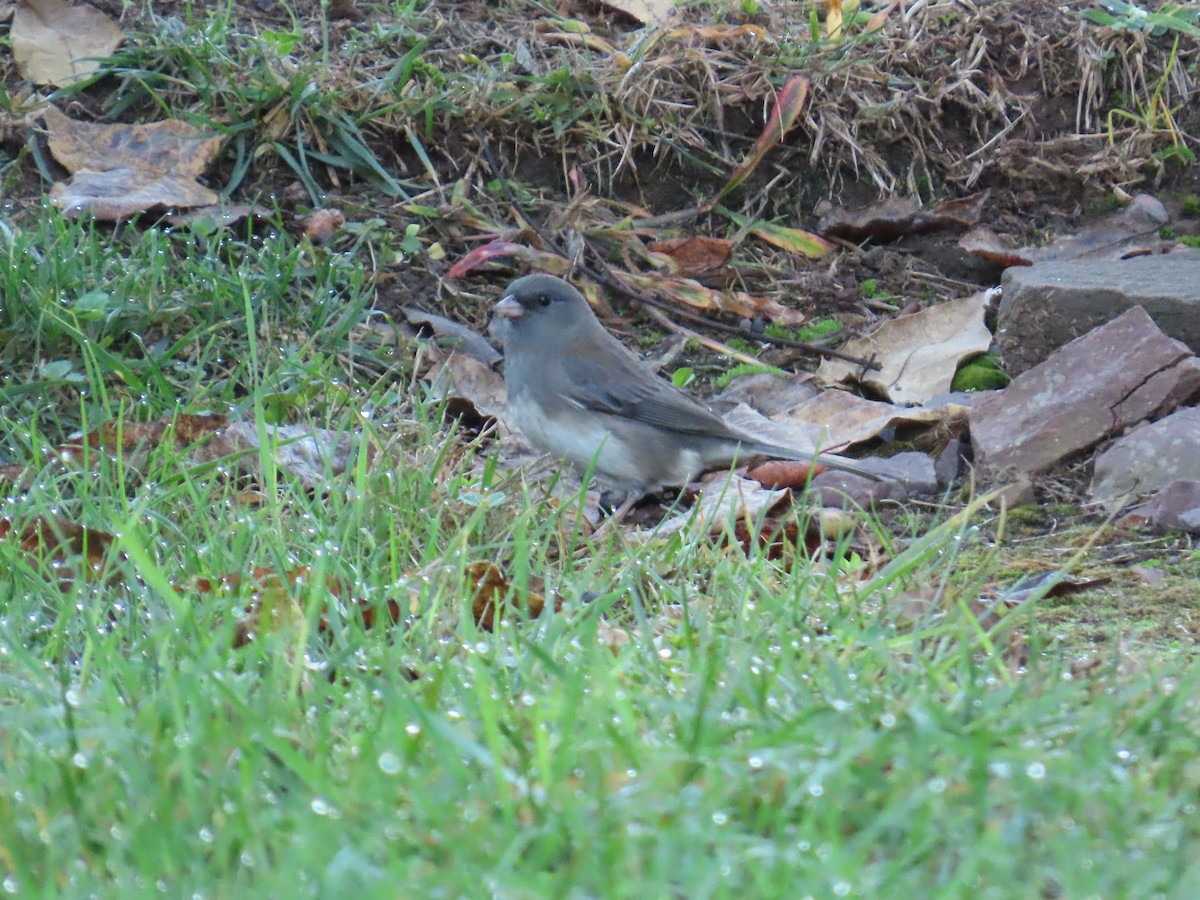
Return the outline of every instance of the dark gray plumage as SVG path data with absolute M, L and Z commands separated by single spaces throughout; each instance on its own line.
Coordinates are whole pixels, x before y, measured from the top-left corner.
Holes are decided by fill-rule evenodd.
M 493 310 L 504 322 L 505 371 L 509 408 L 516 426 L 540 449 L 562 458 L 584 471 L 591 465 L 599 476 L 633 493 L 684 485 L 705 470 L 729 465 L 737 456 L 762 455 L 790 460 L 813 461 L 814 455 L 766 443 L 733 428 L 705 406 L 661 378 L 600 325 L 582 294 L 566 281 L 552 275 L 534 274 L 515 280 Z M 816 459 L 820 464 L 877 479 L 848 460 L 822 453 Z

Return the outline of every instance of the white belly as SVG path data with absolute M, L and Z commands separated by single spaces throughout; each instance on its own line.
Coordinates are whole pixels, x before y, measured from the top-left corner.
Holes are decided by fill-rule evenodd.
M 534 445 L 565 460 L 581 471 L 590 469 L 603 478 L 644 489 L 652 489 L 668 485 L 677 486 L 687 483 L 701 469 L 701 456 L 689 448 L 667 457 L 623 439 L 609 428 L 605 421 L 613 421 L 602 414 L 572 417 L 571 427 L 552 427 L 534 406 L 522 394 L 510 399 L 510 410 L 514 422 Z M 651 453 L 657 458 L 644 459 Z

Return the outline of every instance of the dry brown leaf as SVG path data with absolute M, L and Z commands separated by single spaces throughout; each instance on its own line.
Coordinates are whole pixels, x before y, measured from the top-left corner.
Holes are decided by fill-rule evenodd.
M 64 86 L 93 74 L 99 67 L 99 58 L 110 56 L 126 37 L 121 29 L 106 16 L 90 6 L 74 6 L 61 0 L 21 0 L 14 14 L 10 34 L 14 60 L 23 76 L 40 85 Z
M 357 442 L 356 435 L 343 432 L 296 425 L 263 427 L 271 456 L 279 470 L 297 479 L 304 490 L 312 490 L 332 477 L 339 475 L 346 470 Z M 210 440 L 192 451 L 193 458 L 210 461 L 230 457 L 236 470 L 252 477 L 259 477 L 259 448 L 261 443 L 258 426 L 250 420 L 230 424 Z M 368 447 L 366 453 L 373 456 L 374 448 Z
M 600 0 L 601 4 L 608 7 L 625 13 L 643 24 L 655 23 L 660 25 L 668 22 L 675 12 L 675 0 Z
M 310 239 L 323 243 L 329 240 L 333 234 L 345 224 L 346 220 L 345 216 L 339 209 L 333 208 L 317 209 L 299 221 L 303 234 Z
M 856 382 L 869 386 L 895 403 L 920 405 L 938 394 L 949 392 L 957 368 L 964 359 L 986 352 L 993 338 L 983 321 L 991 292 L 981 292 L 969 297 L 938 304 L 916 313 L 887 321 L 872 334 L 849 341 L 841 348 L 843 352 L 864 359 L 874 359 L 882 368 L 863 374 L 860 367 L 842 360 L 830 359 L 823 361 L 817 372 L 818 377 L 829 383 Z
M 858 241 L 869 238 L 884 241 L 891 240 L 907 235 L 950 229 L 969 228 L 979 222 L 990 194 L 987 190 L 965 197 L 943 201 L 930 208 L 926 208 L 913 198 L 903 197 L 890 198 L 857 210 L 834 209 L 821 217 L 817 228 L 822 234 Z
M 450 411 L 456 415 L 466 415 L 473 412 L 483 425 L 488 419 L 504 419 L 507 409 L 507 393 L 502 376 L 489 365 L 468 354 L 452 353 L 438 369 L 429 376 L 432 394 L 455 405 Z
M 177 208 L 214 205 L 218 199 L 216 193 L 197 182 L 220 148 L 221 136 L 206 134 L 180 120 L 168 120 L 146 125 L 104 125 L 75 121 L 51 106 L 43 113 L 52 154 L 73 176 L 69 182 L 57 182 L 51 189 L 52 202 L 70 215 L 86 212 L 101 220 L 116 221 L 155 207 Z
M 110 550 L 115 538 L 113 534 L 77 524 L 61 518 L 39 517 L 15 532 L 13 521 L 0 518 L 0 540 L 16 539 L 23 553 L 52 561 L 54 573 L 62 590 L 69 590 L 76 577 L 81 573 L 87 580 L 103 580 Z M 72 558 L 81 557 L 86 566 L 78 574 L 71 566 Z
M 673 273 L 689 277 L 710 273 L 726 265 L 733 256 L 733 242 L 727 239 L 698 235 L 654 241 L 647 246 L 651 251 L 669 257 L 673 265 Z
M 199 577 L 192 580 L 191 587 L 196 591 L 215 594 L 238 593 L 245 584 L 250 588 L 250 602 L 247 606 L 235 632 L 234 646 L 239 647 L 253 641 L 257 634 L 276 630 L 282 623 L 281 618 L 289 615 L 289 607 L 295 604 L 290 598 L 289 586 L 299 585 L 316 577 L 310 567 L 301 567 L 285 573 L 282 577 L 272 568 L 255 568 L 248 577 L 237 573 L 224 574 L 215 578 Z M 364 629 L 371 629 L 376 623 L 376 612 L 385 611 L 387 624 L 394 624 L 400 621 L 402 611 L 398 601 L 388 598 L 378 607 L 365 599 L 353 596 L 349 584 L 338 576 L 326 575 L 321 587 L 331 601 L 357 609 Z M 318 634 L 326 634 L 330 631 L 328 606 L 323 611 L 317 627 Z M 264 625 L 262 621 L 265 606 L 271 614 L 271 620 Z
M 843 28 L 843 17 L 842 0 L 827 0 L 827 7 L 825 23 L 825 33 L 828 38 L 836 41 L 844 37 Z
M 725 414 L 725 418 L 730 424 L 775 443 L 797 450 L 834 450 L 873 439 L 886 429 L 903 425 L 965 429 L 966 407 L 954 404 L 926 407 L 903 407 L 885 402 L 868 400 L 842 390 L 827 390 L 816 396 L 775 413 L 768 419 L 744 404 Z
M 469 588 L 472 599 L 472 613 L 478 627 L 488 631 L 494 630 L 497 617 L 504 619 L 509 612 L 518 609 L 513 597 L 514 588 L 498 565 L 488 562 L 477 562 L 469 565 L 466 570 L 470 580 Z M 541 616 L 546 606 L 545 596 L 534 589 L 535 585 L 531 584 L 527 594 L 527 608 L 520 611 L 524 618 L 534 619 Z M 553 605 L 555 612 L 562 608 L 561 598 L 555 598 Z

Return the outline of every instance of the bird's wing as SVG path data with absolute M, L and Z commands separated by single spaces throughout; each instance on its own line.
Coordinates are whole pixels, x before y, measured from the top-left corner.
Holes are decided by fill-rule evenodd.
M 649 373 L 635 357 L 622 354 L 605 360 L 606 369 L 598 372 L 595 363 L 583 358 L 571 357 L 563 361 L 567 377 L 564 381 L 570 386 L 564 393 L 564 399 L 578 407 L 612 415 L 679 432 L 720 438 L 734 436 L 724 421 L 705 406 L 677 388 Z

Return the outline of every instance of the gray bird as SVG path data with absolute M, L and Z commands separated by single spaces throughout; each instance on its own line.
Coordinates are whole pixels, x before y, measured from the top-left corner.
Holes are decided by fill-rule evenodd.
M 756 455 L 812 462 L 815 455 L 766 443 L 734 428 L 701 403 L 661 378 L 600 325 L 582 294 L 562 278 L 536 273 L 514 281 L 492 311 L 503 320 L 500 331 L 505 348 L 505 375 L 510 413 L 516 425 L 534 445 L 586 471 L 591 466 L 594 472 L 633 497 L 666 487 L 685 485 L 701 472 L 729 465 L 736 458 Z M 839 457 L 820 453 L 815 462 L 877 480 L 876 476 Z

